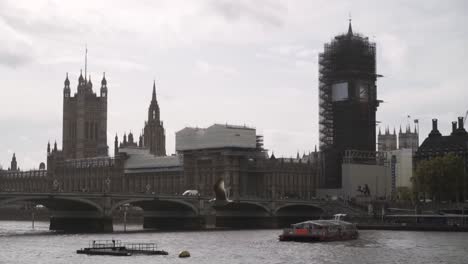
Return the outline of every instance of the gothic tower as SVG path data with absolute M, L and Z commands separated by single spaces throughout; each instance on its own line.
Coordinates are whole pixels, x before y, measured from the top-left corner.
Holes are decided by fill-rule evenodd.
M 63 133 L 62 137 L 63 143 L 63 152 L 65 159 L 87 158 L 108 155 L 107 136 L 107 82 L 104 75 L 101 82 L 100 97 L 93 92 L 93 85 L 89 76 L 89 79 L 83 77 L 82 72 L 80 74 L 76 93 L 71 97 L 70 82 L 68 78 L 68 73 L 64 83 L 63 100 Z
M 13 154 L 10 166 L 10 170 L 13 171 L 17 171 L 18 169 L 16 157 L 14 152 Z
M 397 149 L 397 137 L 395 129 L 394 128 L 393 133 L 390 133 L 390 131 L 388 127 L 387 127 L 384 134 L 381 133 L 380 129 L 379 127 L 378 142 L 378 150 L 381 151 L 392 151 Z
M 366 37 L 353 32 L 350 21 L 347 33 L 336 36 L 331 42 L 324 45 L 324 51 L 319 54 L 319 131 L 320 149 L 323 154 L 321 169 L 320 185 L 325 188 L 341 188 L 341 165 L 344 153 L 347 150 L 376 151 L 376 113 L 378 105 L 376 81 L 378 76 L 376 72 L 376 45 Z
M 411 132 L 411 129 L 409 124 L 408 124 L 405 132 L 402 132 L 401 125 L 400 127 L 399 136 L 398 134 L 399 144 L 399 149 L 412 149 L 412 150 L 414 154 L 417 150 L 419 146 L 419 139 L 418 132 L 415 125 L 414 132 Z
M 149 149 L 151 154 L 158 156 L 166 156 L 165 141 L 165 132 L 162 121 L 160 121 L 160 111 L 156 96 L 156 92 L 155 83 L 154 81 L 153 88 L 152 99 L 148 111 L 148 119 L 145 123 L 143 139 L 143 143 L 144 147 Z

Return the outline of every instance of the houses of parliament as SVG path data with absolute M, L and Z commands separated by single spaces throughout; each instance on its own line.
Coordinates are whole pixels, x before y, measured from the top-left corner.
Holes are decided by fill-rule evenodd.
M 108 155 L 107 136 L 107 108 L 108 92 L 107 81 L 104 74 L 101 82 L 100 97 L 94 92 L 91 77 L 87 78 L 80 73 L 78 80 L 77 91 L 72 97 L 70 86 L 70 81 L 67 74 L 64 84 L 63 95 L 63 147 L 62 154 L 64 159 L 78 159 L 96 157 L 104 157 Z M 165 145 L 165 132 L 163 124 L 160 120 L 160 111 L 156 97 L 156 89 L 154 82 L 152 98 L 148 111 L 148 119 L 143 130 L 144 132 L 140 137 L 138 144 L 134 141 L 133 134 L 125 135 L 122 143 L 117 144 L 118 138 L 116 134 L 115 153 L 117 155 L 119 147 L 133 146 L 143 148 L 148 148 L 153 155 L 162 156 L 166 156 Z M 50 151 L 50 147 L 48 147 L 48 154 Z
M 24 191 L 87 192 L 101 193 L 112 192 L 172 194 L 181 194 L 187 189 L 199 191 L 200 195 L 213 195 L 212 187 L 217 180 L 223 179 L 229 194 L 234 199 L 241 197 L 262 197 L 267 198 L 282 197 L 313 198 L 317 187 L 319 156 L 317 151 L 295 158 L 277 158 L 273 155 L 269 156 L 267 150 L 263 148 L 263 137 L 256 134 L 256 129 L 243 126 L 224 124 L 215 124 L 207 128 L 185 128 L 176 133 L 176 154 L 167 157 L 165 144 L 166 136 L 157 97 L 156 85 L 154 81 L 146 119 L 140 135 L 136 136 L 131 132 L 122 136 L 115 135 L 113 156 L 109 155 L 107 136 L 109 86 L 105 74 L 103 74 L 98 93 L 86 71 L 78 76 L 76 92 L 72 92 L 70 78 L 66 76 L 63 89 L 63 107 L 62 150 L 55 143 L 52 149 L 47 143 L 47 162 L 41 164 L 39 170 L 20 171 L 15 156 L 10 170 L 0 171 L 0 191 Z

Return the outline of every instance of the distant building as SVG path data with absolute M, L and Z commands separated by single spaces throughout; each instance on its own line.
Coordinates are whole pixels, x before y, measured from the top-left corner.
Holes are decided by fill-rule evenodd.
M 80 73 L 78 81 L 77 92 L 74 96 L 71 95 L 70 82 L 67 75 L 64 83 L 63 96 L 63 126 L 62 139 L 63 155 L 65 159 L 87 158 L 108 155 L 107 136 L 107 98 L 108 94 L 106 77 L 104 75 L 101 82 L 100 96 L 96 95 L 93 90 L 93 85 L 89 76 L 89 80 Z
M 384 134 L 382 134 L 380 129 L 379 127 L 378 142 L 378 151 L 389 151 L 396 150 L 397 148 L 397 136 L 395 130 L 394 128 L 393 133 L 390 133 L 389 128 L 386 128 Z
M 408 125 L 405 132 L 402 132 L 401 126 L 400 125 L 400 130 L 398 135 L 399 145 L 399 149 L 411 149 L 414 154 L 417 150 L 419 146 L 419 133 L 416 128 L 416 126 L 415 125 L 414 132 L 411 132 L 411 129 L 409 125 Z
M 114 145 L 114 152 L 115 156 L 118 155 L 120 148 L 135 147 L 144 148 L 148 149 L 150 153 L 156 156 L 166 156 L 165 137 L 165 131 L 163 123 L 160 119 L 160 111 L 156 96 L 156 90 L 155 83 L 153 83 L 153 90 L 152 99 L 149 106 L 148 111 L 148 119 L 145 123 L 143 131 L 143 135 L 139 136 L 138 142 L 135 141 L 132 131 L 128 135 L 128 139 L 125 133 L 123 137 L 123 141 L 119 143 L 118 136 L 115 136 Z
M 16 156 L 14 152 L 12 158 L 10 165 L 10 168 L 7 170 L 12 171 L 18 171 L 20 170 L 17 164 Z
M 395 177 L 395 186 L 396 188 L 400 187 L 404 187 L 411 188 L 412 184 L 411 178 L 413 177 L 413 161 L 414 153 L 412 149 L 408 148 L 403 148 L 396 150 L 388 151 L 386 155 L 387 159 L 387 164 L 391 165 L 392 157 L 394 157 L 395 165 L 394 171 L 395 175 L 391 175 Z
M 465 167 L 467 164 L 466 159 L 468 156 L 468 134 L 464 127 L 464 122 L 463 117 L 458 117 L 458 128 L 457 126 L 457 122 L 452 122 L 452 130 L 451 134 L 446 136 L 442 136 L 438 129 L 437 119 L 432 119 L 432 130 L 427 137 L 423 142 L 417 151 L 415 157 L 416 161 L 434 158 L 432 157 L 443 156 L 449 153 L 452 153 L 465 159 Z
M 187 189 L 196 189 L 203 195 L 210 195 L 214 184 L 220 177 L 224 180 L 226 189 L 233 200 L 240 197 L 289 198 L 296 198 L 309 199 L 315 195 L 316 183 L 318 172 L 318 163 L 312 163 L 310 159 L 277 159 L 273 154 L 269 158 L 263 147 L 260 136 L 256 135 L 256 129 L 244 126 L 215 124 L 207 128 L 184 128 L 176 133 L 176 151 L 183 161 L 185 180 Z
M 150 153 L 157 156 L 166 156 L 165 137 L 165 131 L 163 123 L 160 119 L 160 111 L 156 96 L 156 88 L 154 82 L 153 87 L 152 99 L 148 111 L 148 119 L 145 125 L 144 129 L 143 142 L 144 147 L 149 149 Z

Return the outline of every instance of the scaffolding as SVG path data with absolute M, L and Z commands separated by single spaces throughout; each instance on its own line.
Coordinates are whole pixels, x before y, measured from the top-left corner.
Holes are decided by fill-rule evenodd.
M 337 36 L 329 43 L 324 45 L 324 51 L 319 54 L 319 131 L 320 149 L 323 153 L 321 185 L 327 188 L 341 188 L 341 164 L 345 150 L 352 149 L 367 151 L 375 151 L 375 137 L 376 111 L 380 101 L 377 98 L 376 79 L 381 76 L 376 74 L 376 45 L 366 37 L 353 33 L 350 25 L 348 33 Z

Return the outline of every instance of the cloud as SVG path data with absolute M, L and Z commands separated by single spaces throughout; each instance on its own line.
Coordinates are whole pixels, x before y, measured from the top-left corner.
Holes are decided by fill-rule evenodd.
M 0 50 L 0 64 L 13 68 L 18 67 L 25 64 L 29 62 L 33 59 L 33 47 L 29 38 L 22 34 L 16 31 L 8 25 L 0 18 L 0 39 L 2 43 L 2 47 Z
M 200 70 L 202 73 L 209 74 L 217 74 L 228 75 L 232 75 L 237 73 L 237 70 L 233 68 L 221 65 L 216 65 L 212 63 L 208 62 L 204 60 L 199 60 L 197 61 L 196 62 L 196 68 Z
M 406 42 L 401 38 L 393 34 L 388 33 L 380 34 L 378 43 L 382 48 L 381 52 L 384 63 L 386 63 L 393 69 L 400 69 L 406 66 L 407 52 L 408 48 Z
M 276 2 L 264 0 L 253 1 L 241 0 L 212 0 L 209 5 L 214 11 L 222 16 L 229 21 L 238 21 L 244 18 L 246 18 L 266 25 L 278 27 L 282 26 L 284 22 L 282 18 L 283 14 L 288 10 L 284 6 Z

